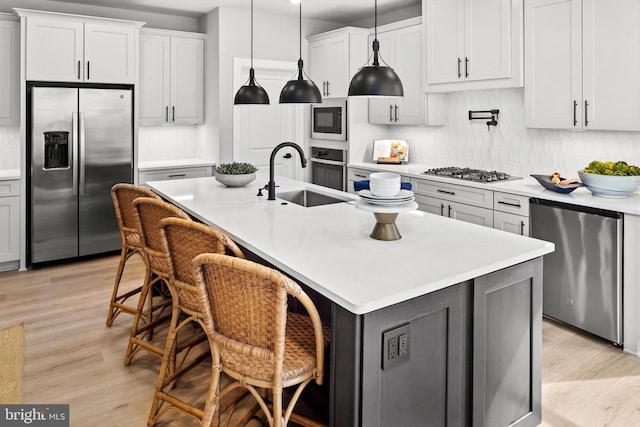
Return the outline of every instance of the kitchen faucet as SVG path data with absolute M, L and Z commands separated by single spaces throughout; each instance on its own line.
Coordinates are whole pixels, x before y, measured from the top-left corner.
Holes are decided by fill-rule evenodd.
M 282 148 L 288 146 L 293 148 L 297 150 L 300 156 L 301 164 L 304 169 L 307 163 L 303 150 L 300 146 L 292 142 L 282 142 L 275 147 L 272 152 L 270 157 L 269 170 L 269 181 L 267 185 L 268 191 L 268 200 L 275 200 L 275 192 L 274 169 L 275 154 Z

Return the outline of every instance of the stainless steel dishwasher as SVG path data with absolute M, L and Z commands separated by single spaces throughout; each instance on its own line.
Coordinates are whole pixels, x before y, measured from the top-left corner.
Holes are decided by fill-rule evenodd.
M 544 256 L 543 265 L 543 314 L 603 338 L 617 345 L 622 345 L 622 245 L 623 213 L 532 198 L 530 204 L 531 236 L 555 243 L 555 251 Z

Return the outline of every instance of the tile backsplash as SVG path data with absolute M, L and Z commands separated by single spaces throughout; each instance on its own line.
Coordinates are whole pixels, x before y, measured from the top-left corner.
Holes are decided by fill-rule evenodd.
M 170 126 L 140 126 L 138 136 L 138 157 L 139 161 L 150 161 L 169 160 L 199 158 L 199 154 L 198 145 L 200 136 L 200 126 L 182 126 L 172 125 Z
M 6 127 L 0 126 L 0 169 L 17 169 L 21 167 L 20 140 L 19 127 Z
M 621 160 L 640 165 L 640 132 L 582 131 L 539 129 L 526 129 L 524 123 L 524 90 L 520 88 L 450 93 L 448 97 L 448 122 L 444 127 L 389 126 L 389 138 L 410 140 L 411 163 L 421 163 L 436 166 L 465 166 L 484 169 L 505 171 L 513 175 L 525 176 L 534 173 L 550 173 L 557 171 L 568 177 L 577 177 L 577 171 L 593 160 Z M 498 125 L 487 130 L 486 120 L 468 120 L 468 110 L 487 110 L 499 108 Z

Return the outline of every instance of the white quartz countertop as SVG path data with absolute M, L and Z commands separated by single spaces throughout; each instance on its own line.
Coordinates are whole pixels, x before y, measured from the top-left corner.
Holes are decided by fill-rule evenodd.
M 17 169 L 0 169 L 0 180 L 11 180 L 20 179 L 20 169 L 16 168 Z
M 138 162 L 138 170 L 141 171 L 156 169 L 164 169 L 184 167 L 212 166 L 216 165 L 214 161 L 204 160 L 192 158 L 193 159 L 175 159 L 165 160 L 143 161 Z
M 508 233 L 418 211 L 400 213 L 395 221 L 403 238 L 395 241 L 379 241 L 368 237 L 376 223 L 373 214 L 354 207 L 358 196 L 277 176 L 278 192 L 312 187 L 320 192 L 348 197 L 354 201 L 307 208 L 280 200 L 268 201 L 266 195 L 258 197 L 256 191 L 268 181 L 267 174 L 259 171 L 257 180 L 245 187 L 233 188 L 224 186 L 211 177 L 166 181 L 147 182 L 151 188 L 195 217 L 222 230 L 237 242 L 354 314 L 363 314 L 539 257 L 554 250 L 552 243 Z
M 640 215 L 640 193 L 636 192 L 627 198 L 619 199 L 595 196 L 585 187 L 579 188 L 568 194 L 557 193 L 543 188 L 533 177 L 527 176 L 522 179 L 502 182 L 486 183 L 471 182 L 464 180 L 421 174 L 426 170 L 439 166 L 420 164 L 386 165 L 380 165 L 372 163 L 350 163 L 348 167 L 363 168 L 374 170 L 394 171 L 405 176 L 420 178 L 449 183 L 520 195 L 524 196 L 557 201 L 576 205 L 585 206 L 631 214 Z M 575 176 L 566 176 L 566 178 L 578 178 L 576 171 Z

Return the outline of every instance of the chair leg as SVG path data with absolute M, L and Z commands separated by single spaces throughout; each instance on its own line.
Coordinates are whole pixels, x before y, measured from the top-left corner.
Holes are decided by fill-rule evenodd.
M 210 340 L 210 347 L 212 358 L 212 373 L 208 393 L 206 398 L 203 417 L 201 423 L 201 427 L 210 427 L 208 426 L 218 427 L 220 422 L 219 398 L 220 378 L 222 368 L 220 358 L 217 348 Z
M 272 427 L 284 427 L 284 423 L 282 406 L 282 388 L 275 386 L 272 389 L 272 402 L 273 406 L 272 411 L 273 422 Z
M 131 296 L 139 292 L 139 288 L 122 295 L 118 295 L 120 282 L 124 271 L 125 265 L 129 258 L 135 254 L 140 252 L 127 247 L 123 247 L 121 253 L 115 278 L 108 315 L 106 320 L 106 324 L 108 327 L 112 326 L 114 319 L 123 311 L 125 311 L 134 314 L 133 307 L 128 311 L 122 304 Z
M 138 334 L 145 303 L 147 299 L 151 297 L 150 292 L 152 285 L 152 273 L 148 270 L 147 270 L 140 294 L 137 308 L 131 330 L 127 349 L 125 357 L 125 365 L 129 365 L 134 355 L 140 347 L 135 344 L 134 339 Z M 149 317 L 149 325 L 151 322 L 152 310 L 148 313 Z

